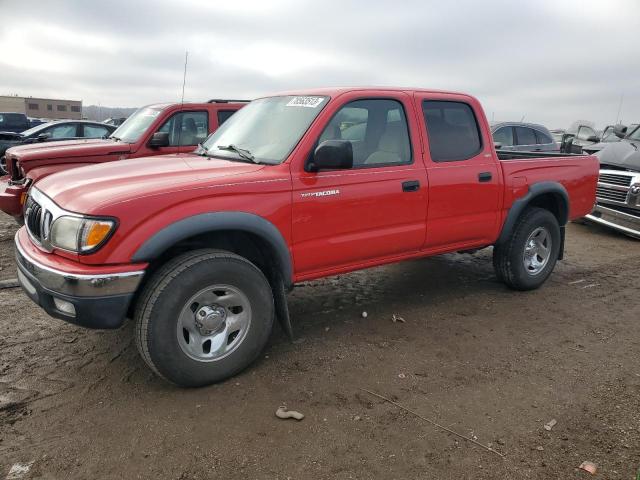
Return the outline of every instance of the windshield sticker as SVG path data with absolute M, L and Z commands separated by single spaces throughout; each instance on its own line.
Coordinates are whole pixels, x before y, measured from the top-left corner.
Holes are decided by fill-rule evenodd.
M 300 107 L 315 108 L 319 106 L 323 101 L 325 97 L 300 96 L 296 96 L 289 101 L 285 106 L 292 107 Z

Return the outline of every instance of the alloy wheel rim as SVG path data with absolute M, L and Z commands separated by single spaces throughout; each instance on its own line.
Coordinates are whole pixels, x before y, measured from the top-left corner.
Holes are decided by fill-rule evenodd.
M 248 298 L 239 288 L 229 285 L 215 284 L 201 290 L 190 298 L 184 305 L 178 318 L 176 334 L 178 342 L 183 352 L 191 359 L 202 362 L 211 362 L 218 361 L 235 351 L 244 340 L 251 324 L 251 306 Z
M 536 275 L 543 271 L 548 263 L 551 256 L 551 252 L 552 242 L 550 233 L 545 227 L 537 227 L 529 236 L 525 244 L 523 255 L 523 261 L 526 272 L 530 275 Z

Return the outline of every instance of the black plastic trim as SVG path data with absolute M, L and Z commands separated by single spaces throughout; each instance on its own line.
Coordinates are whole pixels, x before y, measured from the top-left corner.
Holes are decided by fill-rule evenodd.
M 568 221 L 569 207 L 569 196 L 564 186 L 557 182 L 548 181 L 546 182 L 541 182 L 530 185 L 528 193 L 514 202 L 510 209 L 496 244 L 504 243 L 511 235 L 518 219 L 527 206 L 537 197 L 544 194 L 551 193 L 561 198 L 559 223 L 561 227 L 564 227 Z
M 200 234 L 226 230 L 242 231 L 254 234 L 262 238 L 273 248 L 282 278 L 286 287 L 291 288 L 293 273 L 292 262 L 288 246 L 281 233 L 272 223 L 257 215 L 244 212 L 216 212 L 196 215 L 186 218 L 168 226 L 159 231 L 150 238 L 136 251 L 131 259 L 132 263 L 152 261 L 178 242 Z

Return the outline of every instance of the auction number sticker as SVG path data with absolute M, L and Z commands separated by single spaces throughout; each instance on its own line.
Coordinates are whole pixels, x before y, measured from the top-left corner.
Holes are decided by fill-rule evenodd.
M 319 106 L 323 101 L 325 97 L 303 96 L 296 96 L 289 101 L 285 106 L 292 107 L 300 107 L 315 108 Z

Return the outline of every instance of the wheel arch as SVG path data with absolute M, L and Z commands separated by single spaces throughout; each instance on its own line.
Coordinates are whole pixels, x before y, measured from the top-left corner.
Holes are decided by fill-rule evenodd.
M 550 211 L 556 218 L 561 228 L 567 224 L 569 217 L 569 196 L 564 186 L 558 182 L 548 181 L 533 184 L 529 186 L 529 190 L 526 195 L 515 200 L 508 213 L 501 232 L 496 244 L 500 244 L 506 241 L 510 236 L 514 229 L 518 219 L 528 207 L 536 207 L 543 208 Z
M 206 246 L 231 250 L 236 254 L 239 250 L 253 261 L 260 260 L 259 256 L 264 258 L 264 263 L 258 267 L 273 266 L 288 290 L 293 286 L 293 266 L 287 243 L 279 229 L 269 221 L 257 215 L 244 212 L 214 212 L 195 215 L 181 220 L 165 227 L 144 242 L 133 255 L 132 262 L 148 262 L 152 264 L 164 263 L 165 260 L 185 249 Z

